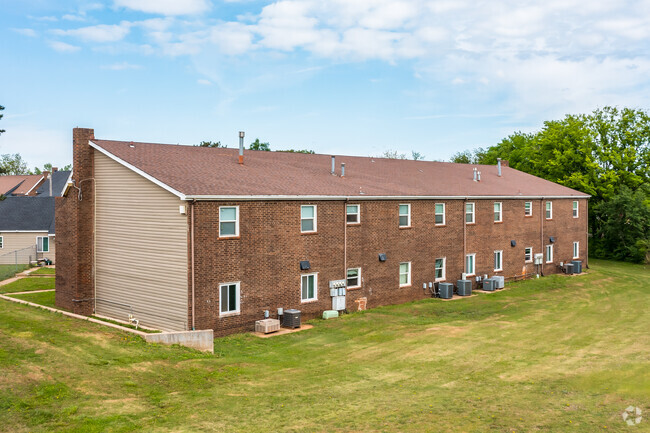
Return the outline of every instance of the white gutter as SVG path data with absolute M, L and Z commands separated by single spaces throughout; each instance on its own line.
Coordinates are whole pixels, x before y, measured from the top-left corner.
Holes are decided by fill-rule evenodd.
M 187 195 L 182 199 L 187 200 L 208 201 L 250 201 L 299 200 L 306 201 L 347 200 L 353 201 L 370 200 L 460 200 L 467 199 L 469 200 L 494 199 L 583 199 L 590 198 L 590 195 L 582 196 L 527 196 L 522 195 L 514 196 L 444 196 L 345 196 L 300 195 Z
M 29 195 L 30 192 L 39 185 L 41 180 L 45 178 L 44 177 L 43 175 L 34 185 L 25 195 Z
M 62 198 L 67 191 L 67 190 L 72 184 L 72 179 L 73 171 L 71 170 L 68 178 L 60 195 Z
M 111 159 L 115 161 L 138 174 L 157 185 L 180 198 L 182 200 L 187 200 L 185 195 L 166 184 L 162 182 L 141 170 L 107 151 L 91 141 L 89 141 L 90 146 L 97 150 Z

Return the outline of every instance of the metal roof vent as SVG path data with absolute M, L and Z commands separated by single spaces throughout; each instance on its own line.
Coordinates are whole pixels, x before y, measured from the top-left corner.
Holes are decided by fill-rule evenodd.
M 310 262 L 308 261 L 300 261 L 300 270 L 309 270 L 310 268 Z

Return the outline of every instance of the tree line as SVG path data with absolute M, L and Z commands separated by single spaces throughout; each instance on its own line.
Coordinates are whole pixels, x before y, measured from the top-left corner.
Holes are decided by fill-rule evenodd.
M 494 146 L 461 152 L 452 156 L 451 162 L 479 164 L 497 164 L 497 158 L 508 160 L 510 167 L 526 172 L 591 195 L 589 217 L 590 240 L 589 245 L 590 256 L 636 262 L 650 262 L 650 117 L 646 111 L 638 109 L 605 107 L 589 114 L 567 115 L 561 120 L 545 121 L 542 129 L 534 133 L 515 132 Z

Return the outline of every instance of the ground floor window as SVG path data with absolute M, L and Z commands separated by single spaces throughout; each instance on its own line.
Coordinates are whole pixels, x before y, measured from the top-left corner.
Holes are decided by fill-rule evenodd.
M 465 268 L 467 276 L 468 275 L 474 275 L 475 273 L 475 258 L 476 254 L 467 254 L 466 257 Z
M 306 301 L 317 300 L 317 274 L 306 274 L 301 276 L 301 299 L 303 302 Z
M 546 263 L 552 263 L 553 261 L 553 245 L 547 245 L 546 248 Z
M 231 283 L 225 283 L 220 285 L 220 314 L 240 313 L 240 282 L 233 282 Z
M 438 281 L 442 281 L 446 279 L 446 258 L 437 258 L 435 261 L 435 280 Z
M 41 253 L 45 252 L 49 252 L 49 238 L 46 236 L 40 236 L 38 237 L 37 238 L 37 252 L 41 252 Z
M 400 263 L 399 278 L 400 287 L 401 286 L 407 286 L 411 285 L 411 263 L 409 262 L 402 262 L 404 263 Z
M 350 288 L 356 288 L 361 286 L 361 268 L 351 268 L 347 270 L 347 287 Z
M 3 236 L 0 236 L 0 249 L 3 248 Z
M 494 271 L 500 271 L 503 269 L 502 262 L 503 251 L 499 250 L 500 251 L 494 251 Z
M 573 258 L 575 259 L 579 258 L 579 242 L 574 242 L 573 245 Z
M 526 248 L 525 249 L 525 262 L 532 262 L 533 258 L 533 256 L 532 247 L 528 247 Z

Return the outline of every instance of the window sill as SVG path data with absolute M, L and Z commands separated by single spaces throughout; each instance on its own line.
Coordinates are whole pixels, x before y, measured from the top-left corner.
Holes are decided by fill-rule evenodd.
M 352 287 L 348 287 L 347 290 L 351 290 L 353 291 L 362 289 L 362 287 L 360 286 L 356 286 Z
M 401 230 L 410 229 L 413 227 L 411 226 L 400 226 L 399 229 Z
M 319 233 L 316 231 L 312 231 L 314 232 L 300 232 L 301 236 L 306 235 L 315 235 Z
M 474 277 L 477 275 L 473 273 L 471 274 L 466 274 L 466 278 L 469 277 Z
M 474 222 L 471 223 L 467 222 L 466 221 L 466 225 L 469 226 L 476 225 L 476 223 Z
M 503 269 L 496 270 L 496 269 L 492 271 L 495 273 L 502 273 L 503 271 Z
M 353 222 L 347 222 L 347 225 L 350 226 L 358 226 L 362 224 L 360 222 L 356 222 L 352 223 Z
M 316 299 L 313 299 L 301 300 L 301 304 L 313 303 L 318 301 L 317 297 Z
M 523 217 L 527 218 L 531 218 L 534 216 L 532 215 L 526 215 Z
M 220 236 L 216 239 L 221 240 L 227 240 L 231 239 L 235 240 L 236 239 L 240 239 L 240 236 L 238 235 L 236 236 Z
M 550 262 L 548 261 L 544 263 L 547 264 L 553 264 L 553 263 L 551 260 Z
M 525 263 L 529 263 L 527 264 L 533 263 L 533 260 L 525 260 Z
M 545 218 L 546 221 L 551 221 L 554 219 L 552 218 Z
M 226 318 L 236 316 L 238 316 L 242 313 L 238 312 L 230 312 L 226 313 L 220 313 L 219 318 Z
M 503 221 L 494 221 L 494 224 L 503 224 Z
M 446 223 L 444 224 L 435 224 L 435 227 L 446 227 Z
M 400 288 L 403 288 L 412 287 L 412 284 L 406 284 L 402 285 L 399 285 Z
M 438 278 L 440 279 L 436 279 L 433 281 L 437 283 L 440 282 L 445 282 L 446 280 L 446 278 Z

